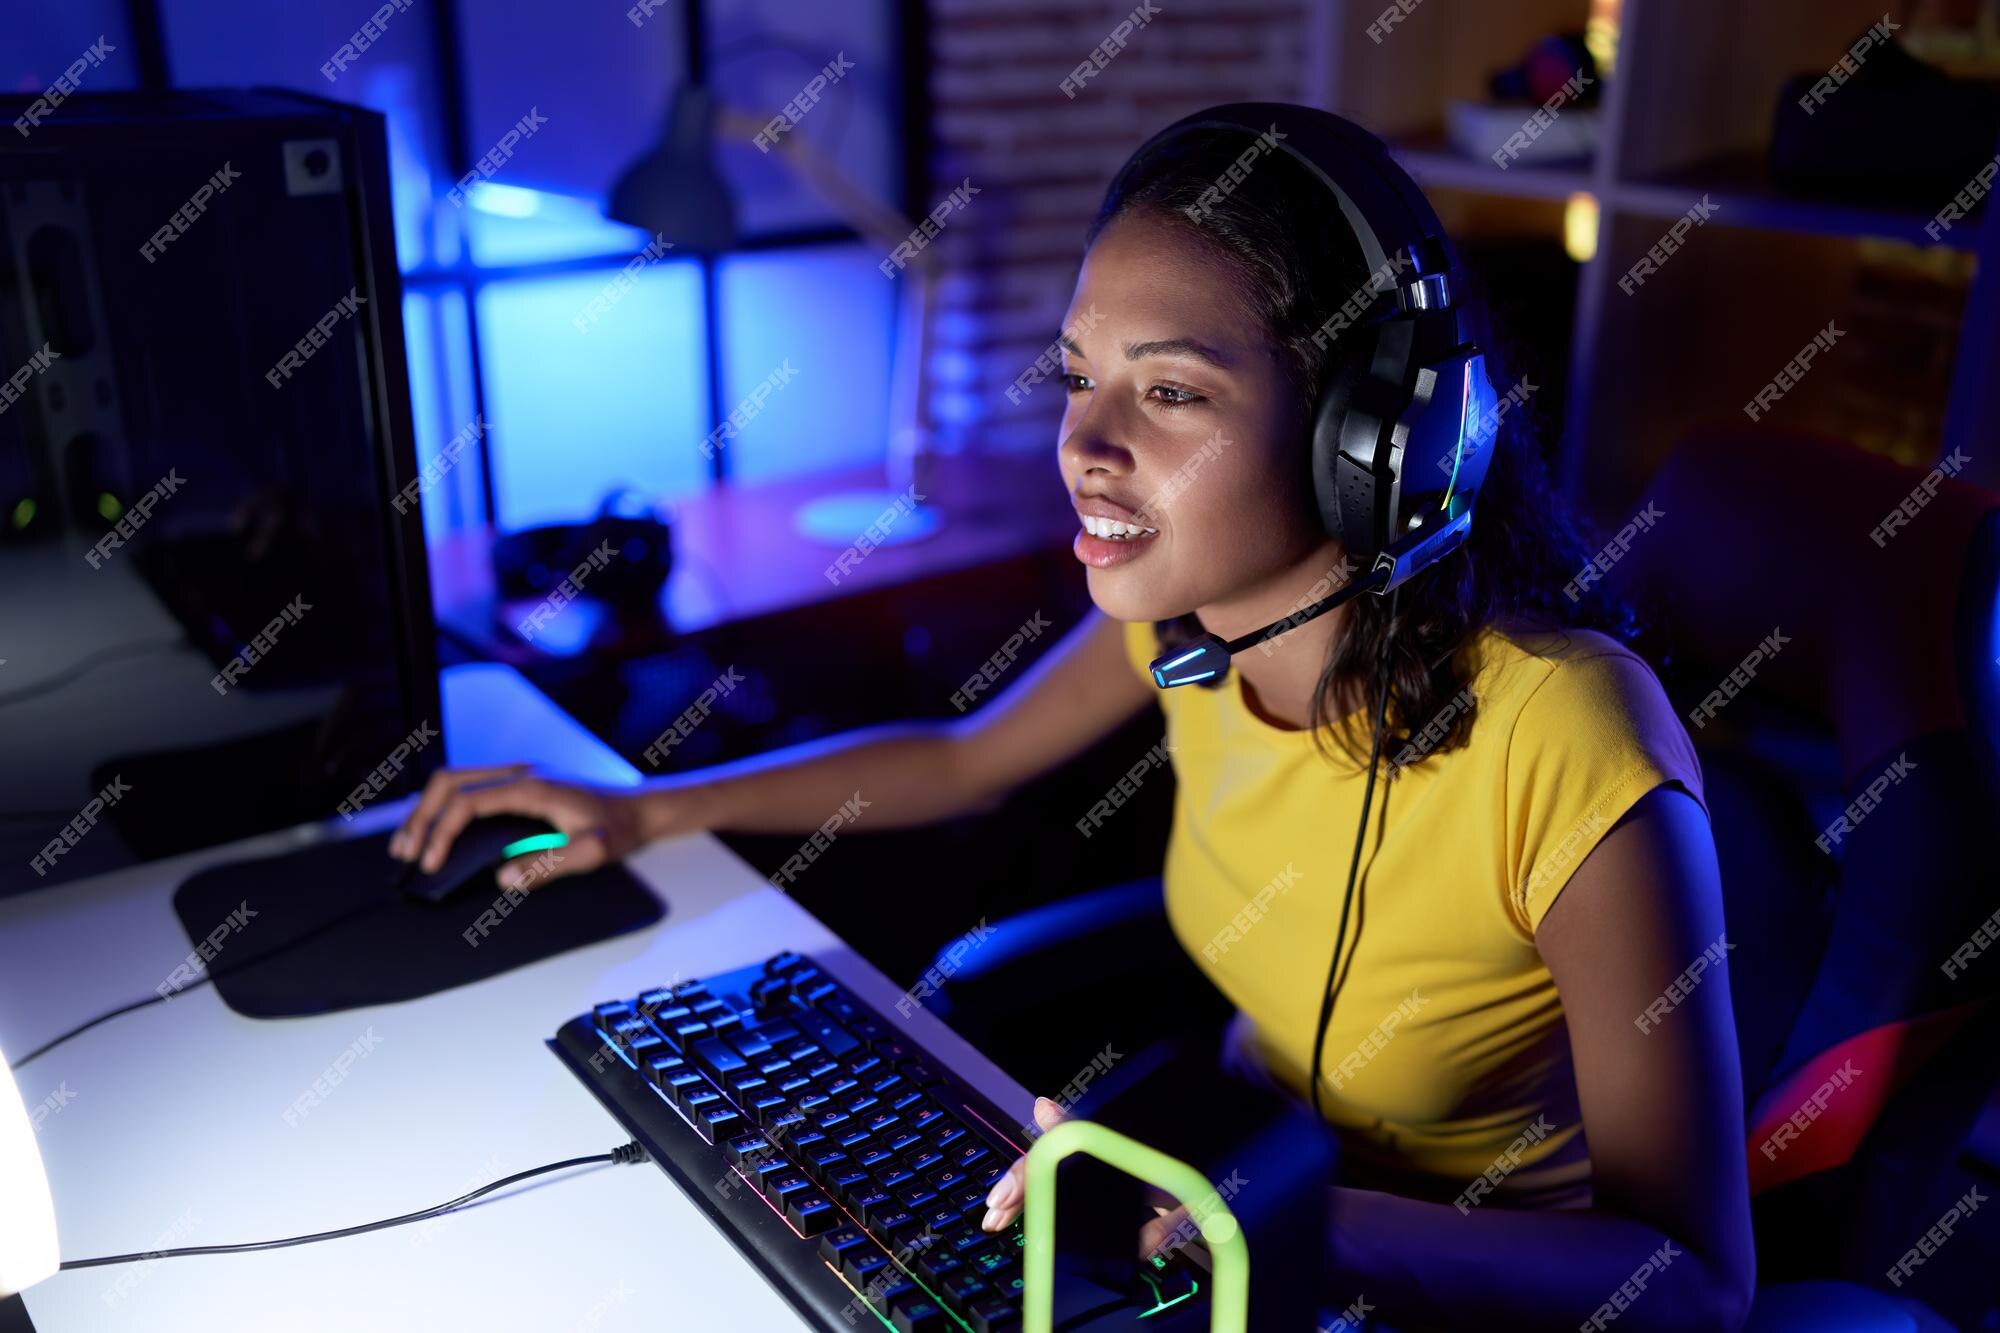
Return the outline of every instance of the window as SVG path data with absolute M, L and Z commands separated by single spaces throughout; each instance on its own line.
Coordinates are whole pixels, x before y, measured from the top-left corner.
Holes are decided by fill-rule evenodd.
M 430 539 L 490 521 L 500 530 L 588 516 L 619 485 L 671 501 L 727 479 L 750 483 L 863 465 L 884 454 L 897 286 L 874 269 L 879 257 L 773 155 L 741 142 L 717 142 L 716 162 L 736 201 L 743 246 L 716 259 L 647 251 L 654 237 L 604 218 L 602 203 L 622 171 L 659 139 L 673 90 L 692 70 L 742 115 L 768 121 L 830 64 L 841 74 L 792 130 L 861 185 L 908 212 L 898 131 L 911 91 L 899 53 L 901 8 L 890 3 L 831 7 L 812 0 L 680 0 L 644 9 L 551 7 L 542 0 L 415 0 L 347 54 L 371 6 L 274 7 L 263 0 L 141 0 L 134 12 L 154 15 L 175 86 L 274 85 L 369 106 L 386 114 L 419 463 L 482 418 L 480 465 L 458 467 L 424 501 Z M 716 423 L 787 361 L 795 372 L 726 449 L 703 450 Z M 461 192 L 452 163 L 476 163 L 526 118 L 532 125 L 490 177 Z M 119 27 L 124 5 L 100 5 L 108 14 L 38 34 L 31 50 L 58 45 L 77 23 Z M 643 256 L 628 285 L 619 271 Z

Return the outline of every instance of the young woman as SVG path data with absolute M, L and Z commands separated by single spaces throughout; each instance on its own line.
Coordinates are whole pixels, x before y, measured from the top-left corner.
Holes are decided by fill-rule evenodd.
M 438 773 L 392 842 L 391 854 L 435 866 L 469 819 L 502 811 L 539 815 L 573 835 L 562 873 L 584 871 L 656 839 L 700 829 L 806 833 L 859 787 L 875 828 L 914 825 L 962 812 L 1078 753 L 1146 707 L 1163 707 L 1178 790 L 1165 876 L 1167 911 L 1180 942 L 1238 1009 L 1238 1056 L 1305 1101 L 1381 688 L 1389 685 L 1389 717 L 1316 1100 L 1342 1141 L 1343 1185 L 1331 1191 L 1328 1304 L 1359 1300 L 1400 1326 L 1575 1327 L 1608 1314 L 1624 1329 L 1735 1329 L 1748 1310 L 1754 1270 L 1738 1063 L 1726 975 L 1711 968 L 1691 990 L 1676 979 L 1723 934 L 1717 870 L 1693 747 L 1648 667 L 1617 639 L 1618 609 L 1571 585 L 1591 554 L 1549 494 L 1533 443 L 1511 430 L 1496 448 L 1467 545 L 1388 598 L 1364 596 L 1239 657 L 1215 688 L 1155 689 L 1147 662 L 1193 632 L 1238 637 L 1313 602 L 1347 570 L 1345 549 L 1321 527 L 1307 467 L 1308 410 L 1345 349 L 1312 336 L 1369 278 L 1358 248 L 1299 163 L 1272 152 L 1219 202 L 1210 189 L 1244 148 L 1239 137 L 1207 136 L 1122 184 L 1094 222 L 1065 323 L 1060 471 L 1083 527 L 1074 543 L 1097 610 L 1006 693 L 962 722 L 901 725 L 623 793 L 556 784 L 517 769 Z M 987 1226 L 1005 1226 L 1022 1206 L 1019 1167 L 994 1186 Z M 1239 929 L 1243 904 L 1280 878 L 1260 921 Z

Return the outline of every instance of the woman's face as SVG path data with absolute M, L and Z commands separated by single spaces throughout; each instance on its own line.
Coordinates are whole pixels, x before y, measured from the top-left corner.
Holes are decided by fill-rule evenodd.
M 1307 494 L 1304 415 L 1261 320 L 1250 308 L 1225 262 L 1179 225 L 1139 212 L 1110 223 L 1087 254 L 1063 326 L 1065 407 L 1058 450 L 1063 479 L 1084 525 L 1074 543 L 1096 605 L 1115 620 L 1148 621 L 1170 618 L 1245 596 L 1304 560 L 1326 541 Z

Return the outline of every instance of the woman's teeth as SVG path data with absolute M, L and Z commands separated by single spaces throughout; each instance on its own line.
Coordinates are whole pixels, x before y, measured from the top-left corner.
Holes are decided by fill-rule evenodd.
M 1130 540 L 1157 535 L 1157 529 L 1089 515 L 1081 515 L 1081 519 L 1084 530 L 1094 537 L 1106 540 Z

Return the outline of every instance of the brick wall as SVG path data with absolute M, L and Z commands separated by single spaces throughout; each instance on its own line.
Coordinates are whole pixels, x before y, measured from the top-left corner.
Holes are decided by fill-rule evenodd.
M 929 0 L 933 192 L 940 198 L 969 180 L 980 191 L 946 228 L 929 320 L 928 404 L 941 450 L 1023 451 L 1052 449 L 1062 405 L 1057 386 L 1048 380 L 1012 404 L 1004 392 L 1054 337 L 1072 291 L 1085 228 L 1118 166 L 1146 137 L 1182 115 L 1216 103 L 1250 100 L 1315 101 L 1318 82 L 1307 52 L 1316 48 L 1313 10 L 1328 0 L 1155 0 L 1143 26 L 1135 24 L 1118 53 L 1065 94 L 1061 86 L 1134 10 L 1135 1 L 1076 6 L 1040 0 Z

